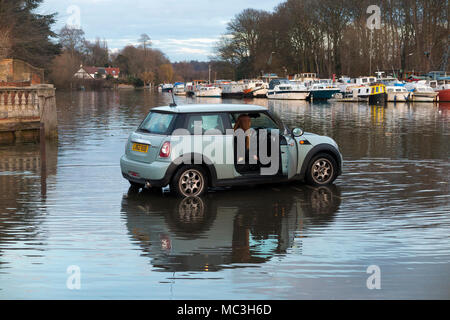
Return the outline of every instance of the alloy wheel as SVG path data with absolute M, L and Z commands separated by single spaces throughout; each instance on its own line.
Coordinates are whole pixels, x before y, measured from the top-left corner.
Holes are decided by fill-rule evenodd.
M 194 169 L 189 169 L 183 173 L 179 180 L 179 189 L 184 196 L 196 196 L 202 192 L 204 187 L 204 179 L 202 174 L 198 171 Z
M 327 184 L 332 177 L 333 177 L 334 171 L 332 163 L 329 160 L 324 158 L 319 158 L 321 159 L 316 160 L 312 166 L 311 174 L 313 179 L 315 183 L 320 184 Z

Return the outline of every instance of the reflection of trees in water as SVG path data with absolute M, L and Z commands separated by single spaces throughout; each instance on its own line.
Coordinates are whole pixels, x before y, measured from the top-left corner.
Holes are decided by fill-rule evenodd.
M 56 174 L 57 152 L 57 144 L 54 142 L 46 142 L 46 157 L 45 161 L 46 169 L 44 177 L 41 174 L 41 168 L 40 145 L 35 143 L 4 146 L 0 146 L 0 247 L 7 243 L 18 241 L 24 241 L 36 239 L 41 231 L 39 226 L 42 221 L 42 209 L 41 201 L 45 201 L 46 188 L 47 186 L 46 182 L 47 176 Z
M 340 205 L 340 192 L 335 186 L 316 188 L 289 185 L 276 187 L 281 191 L 275 191 L 266 187 L 239 190 L 223 191 L 208 194 L 203 198 L 192 198 L 180 199 L 154 194 L 147 191 L 136 193 L 131 190 L 123 199 L 122 210 L 131 236 L 139 245 L 143 253 L 152 259 L 152 265 L 167 271 L 185 271 L 218 270 L 236 263 L 262 263 L 268 260 L 275 254 L 283 254 L 292 246 L 295 234 L 301 227 L 303 234 L 310 227 L 326 226 L 333 218 Z

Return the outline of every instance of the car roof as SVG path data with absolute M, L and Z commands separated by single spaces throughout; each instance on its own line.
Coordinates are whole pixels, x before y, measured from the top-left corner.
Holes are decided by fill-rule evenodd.
M 244 104 L 189 104 L 187 105 L 182 105 L 174 107 L 166 106 L 152 108 L 150 111 L 158 111 L 176 113 L 197 113 L 220 112 L 254 112 L 267 111 L 267 108 L 260 106 Z

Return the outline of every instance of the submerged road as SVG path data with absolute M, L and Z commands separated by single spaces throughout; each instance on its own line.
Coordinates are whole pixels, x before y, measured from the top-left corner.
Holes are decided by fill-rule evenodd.
M 46 144 L 45 172 L 41 172 L 40 147 L 34 143 L 0 147 L 0 299 L 291 299 L 340 298 L 375 299 L 450 298 L 450 194 L 449 190 L 450 122 L 450 104 L 402 104 L 374 107 L 356 103 L 330 103 L 312 104 L 300 101 L 234 100 L 176 98 L 179 103 L 252 103 L 265 106 L 275 112 L 291 127 L 298 126 L 308 131 L 330 136 L 338 142 L 345 159 L 343 175 L 330 187 L 314 188 L 299 184 L 269 185 L 256 187 L 214 190 L 201 199 L 177 199 L 169 193 L 135 192 L 121 176 L 119 160 L 130 132 L 137 127 L 150 108 L 170 103 L 170 95 L 131 90 L 115 92 L 87 92 L 57 93 L 59 141 Z M 374 271 L 379 270 L 380 289 L 368 288 L 377 283 L 368 280 Z

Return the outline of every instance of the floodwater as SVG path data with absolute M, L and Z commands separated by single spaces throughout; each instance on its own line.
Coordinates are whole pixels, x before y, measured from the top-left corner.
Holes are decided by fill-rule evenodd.
M 201 199 L 177 199 L 169 193 L 135 192 L 121 176 L 119 160 L 129 133 L 136 128 L 150 108 L 170 103 L 170 95 L 131 90 L 116 92 L 88 92 L 58 93 L 59 141 L 46 144 L 46 159 L 41 159 L 39 144 L 0 146 L 0 299 L 7 299 L 386 299 L 450 299 L 450 196 L 449 192 L 450 120 L 450 105 L 404 104 L 375 107 L 354 103 L 333 103 L 311 104 L 299 101 L 231 100 L 222 102 L 260 104 L 273 110 L 291 127 L 298 126 L 308 131 L 330 136 L 338 142 L 345 160 L 343 174 L 331 187 L 312 188 L 299 183 L 242 188 L 214 190 Z M 222 103 L 221 99 L 198 100 L 176 97 L 178 103 Z

